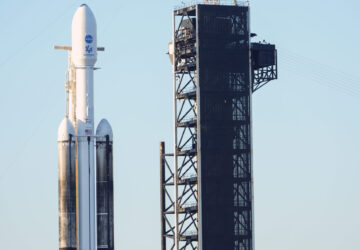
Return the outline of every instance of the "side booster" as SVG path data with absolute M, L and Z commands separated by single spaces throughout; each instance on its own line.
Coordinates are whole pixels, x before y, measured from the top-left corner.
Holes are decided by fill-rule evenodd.
M 58 152 L 59 190 L 59 249 L 64 250 L 79 250 L 114 249 L 113 174 L 113 136 L 111 127 L 108 121 L 104 119 L 98 124 L 96 135 L 94 133 L 94 83 L 93 76 L 94 68 L 97 58 L 97 44 L 96 21 L 92 12 L 88 6 L 84 4 L 78 8 L 73 18 L 72 27 L 72 44 L 69 65 L 69 77 L 67 89 L 71 92 L 70 98 L 67 98 L 67 117 L 61 123 L 58 130 Z M 96 155 L 96 168 L 95 165 L 95 153 Z M 94 151 L 96 143 L 96 153 Z
M 75 131 L 73 126 L 69 119 L 64 118 L 59 127 L 58 132 L 58 181 L 59 203 L 59 248 L 65 250 L 76 250 L 77 241 L 76 240 L 76 187 L 75 144 Z
M 107 120 L 103 119 L 99 124 L 97 128 L 96 135 L 96 171 L 97 205 L 97 243 L 98 249 L 105 249 L 114 250 L 114 211 L 113 188 L 113 136 L 111 127 Z

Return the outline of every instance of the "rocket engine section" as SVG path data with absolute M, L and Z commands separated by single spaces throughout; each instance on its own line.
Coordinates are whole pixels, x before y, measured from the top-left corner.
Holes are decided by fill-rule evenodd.
M 74 128 L 69 119 L 65 118 L 61 123 L 58 130 L 58 177 L 59 199 L 59 249 L 64 250 L 76 250 L 77 245 L 76 234 L 76 192 L 75 145 L 75 133 Z
M 114 211 L 113 188 L 113 135 L 111 127 L 109 123 L 106 119 L 102 119 L 97 128 L 96 133 L 96 183 L 97 217 L 97 249 L 112 250 L 114 249 Z

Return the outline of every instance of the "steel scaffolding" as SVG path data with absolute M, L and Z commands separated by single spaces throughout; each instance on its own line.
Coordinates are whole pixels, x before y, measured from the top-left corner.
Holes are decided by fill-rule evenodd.
M 276 51 L 274 45 L 250 42 L 249 6 L 202 5 L 201 3 L 173 11 L 173 39 L 169 46 L 169 52 L 173 66 L 174 104 L 174 154 L 165 154 L 165 142 L 160 143 L 160 158 L 161 180 L 160 184 L 161 204 L 161 250 L 169 249 L 234 250 L 253 250 L 253 198 L 251 100 L 252 93 L 270 81 L 277 78 Z

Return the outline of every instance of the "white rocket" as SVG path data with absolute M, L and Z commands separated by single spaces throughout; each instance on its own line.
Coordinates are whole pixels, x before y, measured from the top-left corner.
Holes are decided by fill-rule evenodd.
M 95 136 L 94 131 L 94 66 L 97 60 L 97 40 L 96 21 L 92 12 L 88 6 L 84 4 L 77 9 L 72 22 L 72 47 L 66 47 L 71 51 L 68 81 L 66 86 L 68 93 L 67 116 L 61 123 L 58 131 L 59 183 L 59 248 L 65 250 L 81 250 L 114 249 L 113 216 L 112 137 L 112 130 L 110 124 L 104 119 L 99 123 Z M 96 145 L 96 169 L 95 166 L 95 141 Z

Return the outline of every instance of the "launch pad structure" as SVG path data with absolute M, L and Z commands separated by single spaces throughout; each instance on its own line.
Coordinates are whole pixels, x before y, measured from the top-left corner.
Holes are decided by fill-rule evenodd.
M 173 66 L 174 104 L 174 140 L 173 153 L 166 153 L 164 141 L 160 145 L 161 250 L 173 249 L 228 250 L 254 250 L 254 222 L 252 154 L 252 94 L 271 80 L 277 79 L 277 62 L 275 45 L 262 43 L 251 43 L 251 37 L 255 36 L 250 30 L 249 5 L 196 4 L 175 9 L 173 13 L 173 39 L 169 46 L 169 52 Z

